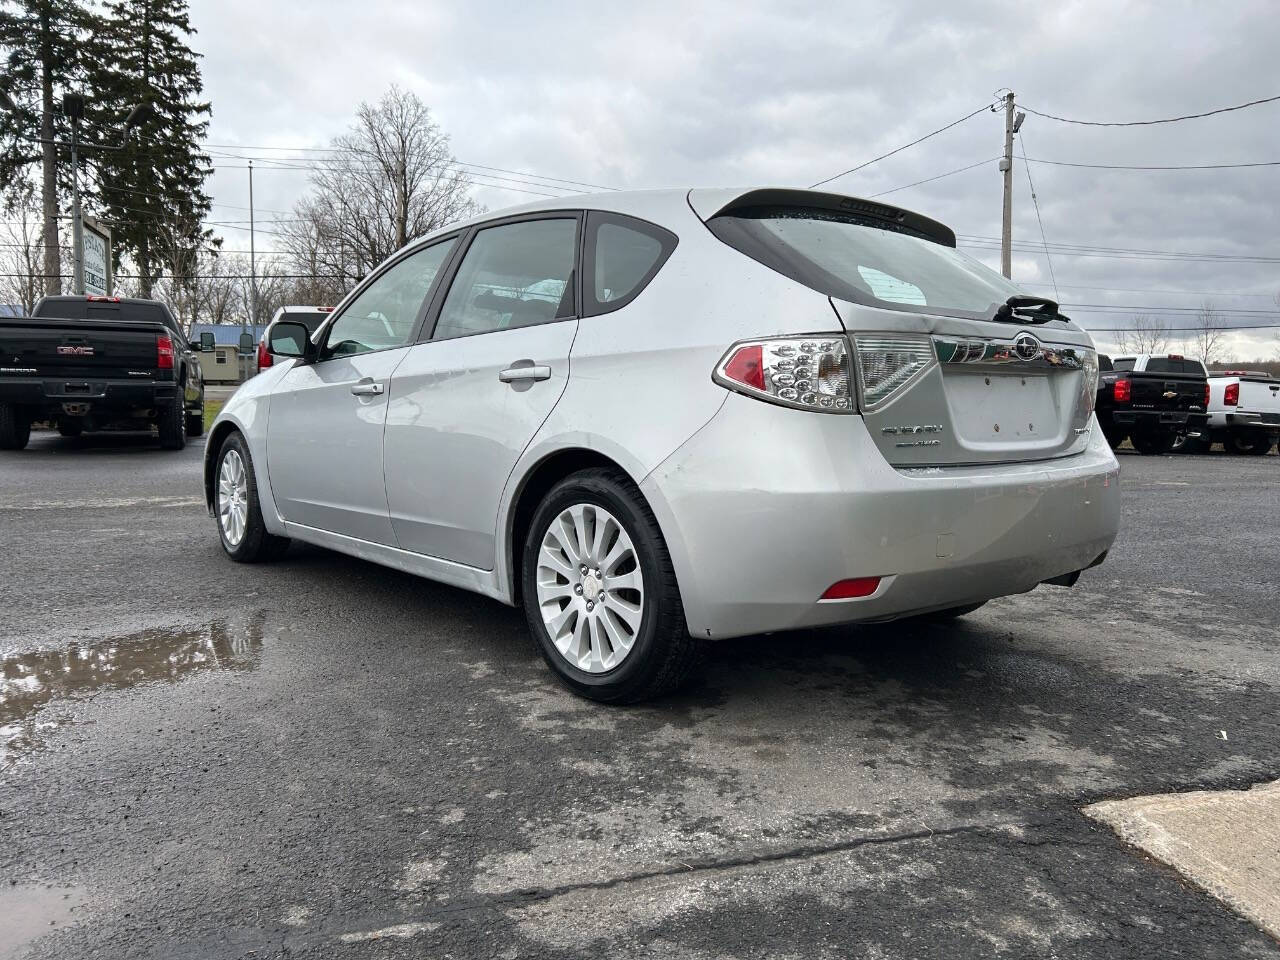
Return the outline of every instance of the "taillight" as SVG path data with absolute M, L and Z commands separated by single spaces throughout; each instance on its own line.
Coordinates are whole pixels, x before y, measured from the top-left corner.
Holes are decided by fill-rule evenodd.
M 1211 393 L 1211 386 L 1207 381 L 1205 386 L 1203 406 L 1207 409 L 1210 403 Z
M 260 371 L 273 365 L 273 356 L 267 349 L 264 341 L 259 341 L 257 348 L 257 364 Z
M 857 335 L 854 339 L 863 406 L 873 408 L 901 392 L 919 376 L 931 368 L 936 361 L 936 354 L 931 340 L 926 337 L 914 337 L 907 335 Z
M 166 335 L 157 335 L 156 342 L 157 359 L 156 360 L 157 368 L 163 370 L 171 370 L 174 366 L 174 349 L 172 337 Z
M 1117 403 L 1126 403 L 1130 402 L 1131 396 L 1131 382 L 1126 378 L 1121 378 L 1113 382 L 1113 400 Z
M 1239 402 L 1239 393 L 1240 389 L 1238 383 L 1230 383 L 1225 386 L 1224 395 L 1224 404 L 1230 406 L 1237 406 Z
M 822 412 L 849 413 L 854 409 L 848 341 L 842 336 L 833 335 L 801 336 L 739 342 L 729 349 L 716 367 L 712 377 L 717 383 L 742 393 L 785 406 Z

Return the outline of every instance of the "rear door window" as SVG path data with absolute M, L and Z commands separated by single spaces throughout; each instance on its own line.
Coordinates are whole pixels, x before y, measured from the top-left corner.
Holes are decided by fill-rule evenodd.
M 464 255 L 439 314 L 432 339 L 449 339 L 533 325 L 577 316 L 574 275 L 577 252 L 578 218 L 558 217 L 503 224 L 479 230 Z
M 662 267 L 678 242 L 677 237 L 669 231 L 645 221 L 612 213 L 592 212 L 587 215 L 586 243 L 584 254 L 584 270 L 588 281 L 584 286 L 584 315 L 593 316 L 616 310 L 635 300 Z

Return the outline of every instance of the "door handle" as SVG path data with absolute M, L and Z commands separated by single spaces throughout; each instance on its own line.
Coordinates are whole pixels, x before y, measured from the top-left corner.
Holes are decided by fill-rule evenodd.
M 384 384 L 367 379 L 358 382 L 350 387 L 350 391 L 352 395 L 359 396 L 374 396 L 383 394 L 385 390 Z
M 552 375 L 551 366 L 528 364 L 526 365 L 514 365 L 499 372 L 498 376 L 499 380 L 505 383 L 510 383 L 524 381 L 541 381 L 550 379 Z

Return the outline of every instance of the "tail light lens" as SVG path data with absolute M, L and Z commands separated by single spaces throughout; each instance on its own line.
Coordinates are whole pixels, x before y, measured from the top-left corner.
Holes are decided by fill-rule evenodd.
M 785 406 L 828 413 L 850 413 L 854 410 L 848 341 L 842 336 L 832 334 L 744 341 L 730 348 L 715 369 L 713 379 L 722 385 L 739 392 Z
M 854 340 L 855 344 L 862 403 L 868 410 L 884 403 L 903 390 L 918 377 L 934 365 L 936 357 L 932 343 L 929 339 L 904 336 L 857 335 Z
M 879 588 L 882 578 L 876 576 L 855 578 L 838 581 L 828 588 L 821 596 L 819 600 L 838 600 L 870 597 Z
M 1099 366 L 1096 350 L 1086 349 L 1083 353 L 1083 368 L 1081 402 L 1086 418 L 1093 413 L 1096 406 L 1097 391 L 1099 376 Z
M 174 350 L 173 341 L 171 337 L 167 335 L 157 335 L 156 339 L 157 361 L 157 368 L 163 370 L 171 370 L 174 366 Z
M 273 365 L 273 355 L 267 350 L 265 342 L 259 341 L 257 348 L 257 363 L 259 370 L 265 369 Z
M 1224 393 L 1224 404 L 1230 406 L 1237 406 L 1239 402 L 1239 392 L 1240 390 L 1239 383 L 1230 383 L 1225 386 Z
M 1211 386 L 1207 381 L 1205 385 L 1203 405 L 1207 410 L 1210 403 L 1211 395 Z
M 1124 377 L 1113 382 L 1113 400 L 1117 403 L 1129 403 L 1131 398 L 1131 381 Z

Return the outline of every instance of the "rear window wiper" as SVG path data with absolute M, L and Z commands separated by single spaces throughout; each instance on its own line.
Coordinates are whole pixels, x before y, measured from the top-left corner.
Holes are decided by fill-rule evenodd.
M 1016 294 L 1009 297 L 995 312 L 991 319 L 998 322 L 1041 324 L 1060 318 L 1058 303 L 1050 299 L 1031 295 Z

